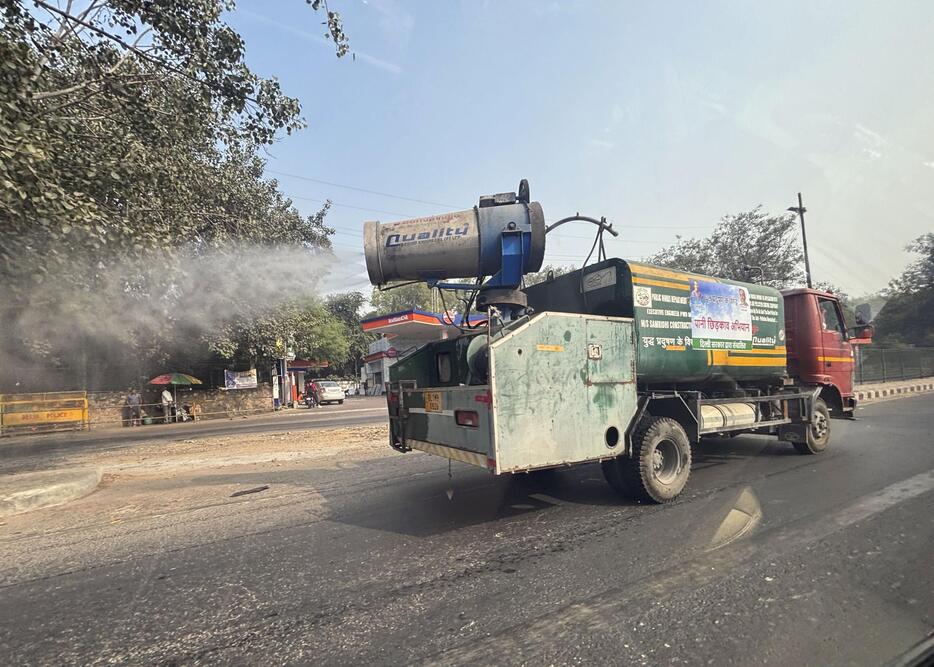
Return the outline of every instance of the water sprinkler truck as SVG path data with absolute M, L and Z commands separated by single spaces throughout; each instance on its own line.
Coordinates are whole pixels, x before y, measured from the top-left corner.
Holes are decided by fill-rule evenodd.
M 484 468 L 497 475 L 532 472 L 598 461 L 610 486 L 625 497 L 659 503 L 674 501 L 684 489 L 691 471 L 692 446 L 706 437 L 752 433 L 776 436 L 804 455 L 821 454 L 831 442 L 831 418 L 851 418 L 856 404 L 852 383 L 856 345 L 871 341 L 870 325 L 848 328 L 837 296 L 808 287 L 779 291 L 765 285 L 690 273 L 604 255 L 603 233 L 617 234 L 606 220 L 573 216 L 546 227 L 541 204 L 530 201 L 528 184 L 523 179 L 518 192 L 481 197 L 477 206 L 468 210 L 391 223 L 365 222 L 364 241 L 367 268 L 372 284 L 383 287 L 397 281 L 425 281 L 430 286 L 464 295 L 464 308 L 487 314 L 485 322 L 462 325 L 459 335 L 420 346 L 397 359 L 386 384 L 391 446 L 400 452 L 416 450 Z M 596 260 L 580 269 L 524 288 L 523 276 L 541 270 L 547 233 L 563 223 L 580 220 L 596 224 Z

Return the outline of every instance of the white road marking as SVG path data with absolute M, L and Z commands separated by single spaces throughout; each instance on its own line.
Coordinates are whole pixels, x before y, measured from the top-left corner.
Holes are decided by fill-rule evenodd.
M 427 658 L 424 662 L 428 664 L 454 665 L 511 662 L 509 656 L 522 656 L 524 662 L 534 662 L 543 647 L 577 642 L 587 632 L 612 632 L 614 625 L 629 612 L 643 604 L 651 604 L 689 583 L 689 588 L 696 589 L 725 577 L 739 564 L 765 554 L 773 558 L 829 536 L 843 529 L 921 495 L 934 491 L 934 470 L 930 470 L 861 497 L 854 502 L 826 517 L 818 516 L 807 526 L 778 529 L 762 535 L 760 542 L 741 541 L 717 551 L 679 563 L 651 578 L 624 588 L 613 587 L 595 596 L 553 611 L 529 622 L 504 628 L 501 632 L 478 642 L 463 645 Z

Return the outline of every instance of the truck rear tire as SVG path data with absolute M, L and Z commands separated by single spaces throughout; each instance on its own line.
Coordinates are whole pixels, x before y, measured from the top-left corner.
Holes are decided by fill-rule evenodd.
M 818 454 L 825 450 L 830 440 L 830 415 L 829 410 L 824 400 L 819 398 L 815 401 L 814 410 L 814 418 L 807 430 L 806 442 L 794 442 L 793 444 L 797 452 L 801 454 L 808 455 Z
M 604 475 L 612 488 L 622 495 L 637 500 L 665 503 L 674 501 L 684 488 L 690 475 L 691 451 L 689 439 L 683 427 L 674 419 L 662 417 L 650 417 L 643 420 L 632 437 L 633 451 L 630 456 L 624 455 L 601 463 Z

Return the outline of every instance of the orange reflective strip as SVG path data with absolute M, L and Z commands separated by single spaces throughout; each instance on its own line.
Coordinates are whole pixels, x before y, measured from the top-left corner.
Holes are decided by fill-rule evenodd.
M 770 357 L 743 357 L 731 356 L 726 361 L 725 365 L 730 366 L 762 366 L 777 367 L 784 366 L 786 362 L 784 358 Z
M 688 285 L 659 280 L 638 277 L 634 276 L 633 279 L 633 283 L 637 284 L 655 286 L 687 291 L 690 289 Z
M 691 279 L 698 279 L 710 282 L 719 282 L 717 279 L 703 276 L 643 265 L 630 262 L 629 265 L 634 275 L 646 275 L 677 280 L 687 281 Z
M 742 354 L 765 355 L 786 355 L 786 349 L 783 345 L 782 347 L 777 347 L 773 349 L 766 349 L 754 348 L 750 350 L 732 350 L 730 354 Z

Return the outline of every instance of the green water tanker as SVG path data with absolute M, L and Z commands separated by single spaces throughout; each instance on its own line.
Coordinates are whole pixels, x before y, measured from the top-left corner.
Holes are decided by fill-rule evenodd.
M 804 455 L 821 453 L 830 441 L 830 416 L 848 417 L 855 407 L 850 376 L 855 342 L 867 342 L 871 329 L 847 330 L 837 298 L 809 288 L 780 292 L 770 287 L 611 258 L 522 289 L 521 276 L 533 270 L 542 262 L 541 207 L 521 192 L 482 198 L 479 208 L 503 206 L 503 211 L 474 213 L 473 219 L 486 221 L 483 243 L 449 242 L 430 236 L 418 242 L 418 259 L 408 266 L 405 253 L 395 246 L 391 262 L 368 246 L 367 261 L 371 276 L 384 274 L 374 263 L 393 267 L 393 279 L 424 279 L 438 288 L 464 290 L 464 284 L 445 284 L 437 275 L 423 276 L 424 267 L 443 266 L 445 253 L 470 252 L 495 275 L 485 280 L 478 274 L 467 303 L 487 315 L 486 321 L 452 338 L 428 343 L 401 357 L 392 368 L 386 388 L 390 423 L 390 445 L 399 451 L 419 450 L 503 474 L 558 468 L 584 462 L 600 462 L 610 486 L 626 496 L 668 503 L 682 492 L 691 471 L 691 445 L 706 437 L 746 432 L 780 437 Z M 405 223 L 393 223 L 394 238 L 405 238 Z M 465 255 L 450 263 L 465 275 Z M 605 221 L 587 218 L 603 231 L 612 229 Z M 434 218 L 430 224 L 446 230 L 445 221 Z M 427 230 L 424 219 L 412 229 Z M 492 242 L 499 228 L 501 244 Z

